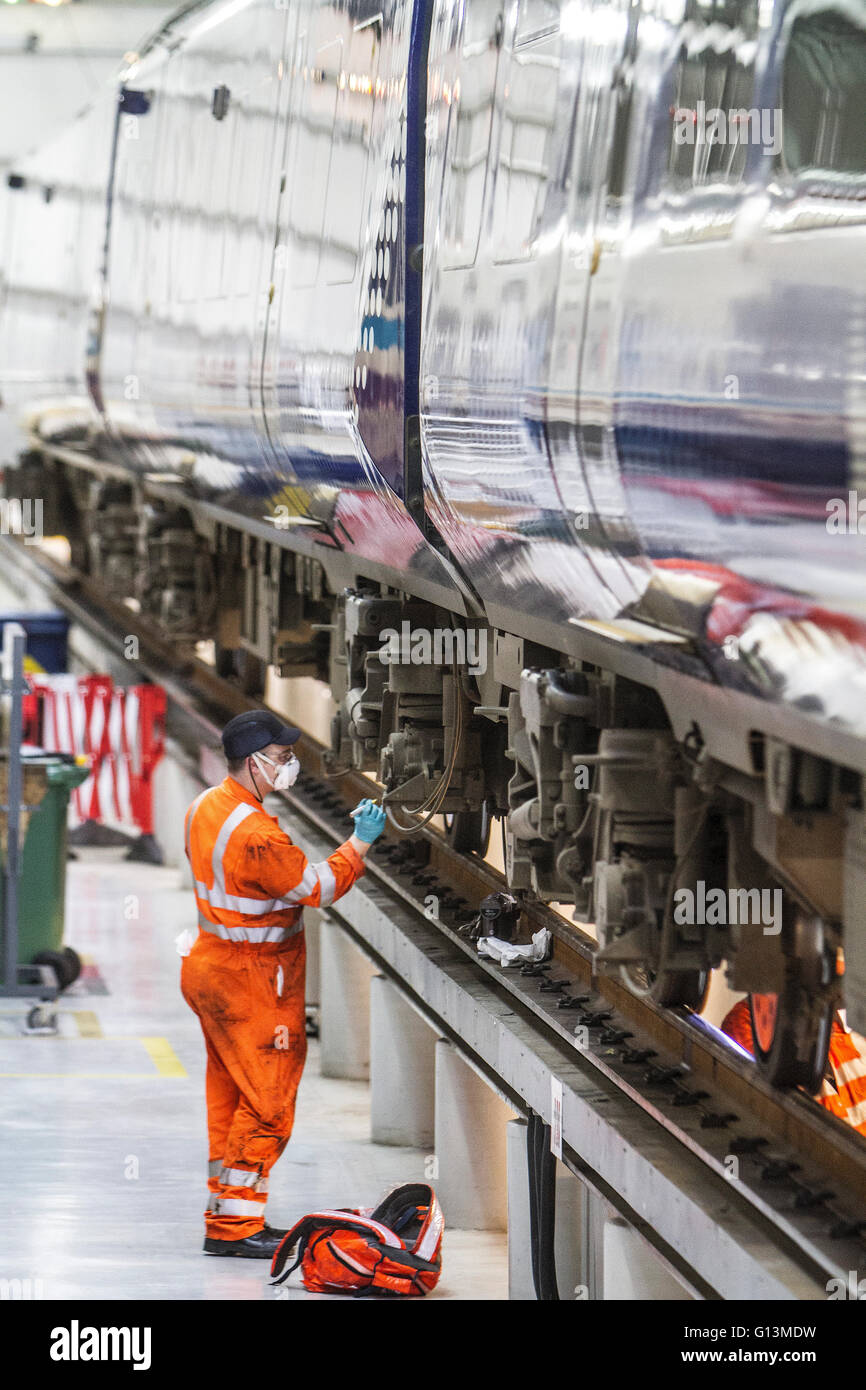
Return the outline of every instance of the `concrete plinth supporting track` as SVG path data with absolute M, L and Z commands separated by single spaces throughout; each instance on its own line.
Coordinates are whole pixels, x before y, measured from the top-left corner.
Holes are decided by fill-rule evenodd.
M 326 1077 L 367 1080 L 370 1074 L 370 983 L 374 970 L 370 962 L 343 930 L 323 914 L 320 924 L 320 1004 L 321 1074 Z
M 507 1126 L 514 1113 L 461 1057 L 448 1041 L 440 1039 L 436 1044 L 435 1148 L 437 1173 L 436 1184 L 447 1223 L 465 1229 L 507 1231 L 508 1210 L 507 1189 Z
M 603 1296 L 605 1300 L 640 1300 L 691 1301 L 693 1296 L 659 1258 L 633 1228 L 619 1217 L 612 1217 L 606 1221 L 604 1229 L 604 1259 Z
M 393 984 L 383 976 L 374 975 L 370 984 L 370 1014 L 371 1138 L 374 1143 L 401 1145 L 432 1149 L 434 1140 L 435 1070 L 436 1034 L 408 1003 Z

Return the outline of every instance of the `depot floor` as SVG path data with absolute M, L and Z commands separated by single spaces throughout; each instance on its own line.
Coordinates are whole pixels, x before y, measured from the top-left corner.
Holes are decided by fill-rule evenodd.
M 181 998 L 175 936 L 190 924 L 192 899 L 175 870 L 127 863 L 119 850 L 86 850 L 68 868 L 66 938 L 87 961 L 80 981 L 61 998 L 59 1037 L 22 1035 L 27 1003 L 0 999 L 0 1171 L 7 1175 L 0 1278 L 37 1280 L 44 1299 L 238 1299 L 311 1298 L 294 1273 L 282 1290 L 270 1289 L 268 1262 L 212 1258 L 201 1253 L 207 1158 L 204 1097 L 204 1048 L 197 1020 Z M 423 1152 L 370 1144 L 368 1084 L 320 1077 L 317 1043 L 311 1042 L 292 1140 L 271 1174 L 268 1221 L 283 1228 L 316 1207 L 370 1205 L 398 1182 L 424 1180 Z M 446 1213 L 443 1277 L 431 1298 L 486 1299 L 507 1297 L 507 1255 L 505 1235 L 448 1229 Z

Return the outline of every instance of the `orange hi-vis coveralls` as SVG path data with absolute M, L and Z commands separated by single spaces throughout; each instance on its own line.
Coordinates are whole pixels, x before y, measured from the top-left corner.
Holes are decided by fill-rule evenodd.
M 822 1105 L 861 1133 L 866 1135 L 866 1063 L 850 1031 L 843 1027 L 839 1019 L 834 1019 L 831 1031 L 828 1060 L 834 1083 L 825 1078 L 821 1091 L 815 1098 Z M 751 1017 L 748 1002 L 745 998 L 733 1006 L 721 1024 L 721 1029 L 750 1053 L 754 1053 Z
M 322 863 L 310 863 L 253 795 L 228 775 L 219 786 L 206 790 L 191 804 L 185 820 L 186 850 L 192 868 L 200 932 L 182 966 L 180 989 L 200 1020 L 207 1050 L 206 1093 L 209 1138 L 209 1200 L 205 1218 L 207 1237 L 224 1240 L 244 1239 L 263 1229 L 269 1171 L 286 1146 L 293 1127 L 296 1095 L 306 1055 L 305 1004 L 305 944 L 302 905 L 325 907 L 340 898 L 365 871 L 362 859 L 347 841 Z

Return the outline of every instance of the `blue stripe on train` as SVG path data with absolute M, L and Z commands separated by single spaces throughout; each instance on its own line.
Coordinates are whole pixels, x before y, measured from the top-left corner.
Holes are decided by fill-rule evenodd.
M 848 451 L 844 441 L 838 440 L 726 433 L 676 429 L 672 427 L 617 424 L 614 429 L 618 457 L 626 481 L 635 475 L 660 475 L 671 481 L 680 478 L 690 480 L 760 482 L 819 489 L 823 492 L 844 490 L 848 485 Z

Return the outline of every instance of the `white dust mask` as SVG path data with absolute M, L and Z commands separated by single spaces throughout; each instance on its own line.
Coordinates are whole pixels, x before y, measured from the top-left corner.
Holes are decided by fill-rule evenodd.
M 264 772 L 260 759 L 277 769 L 276 774 L 271 784 L 272 789 L 276 791 L 288 790 L 295 782 L 299 773 L 300 767 L 298 759 L 294 755 L 288 763 L 278 764 L 263 754 L 254 754 L 253 758 L 260 770 Z

